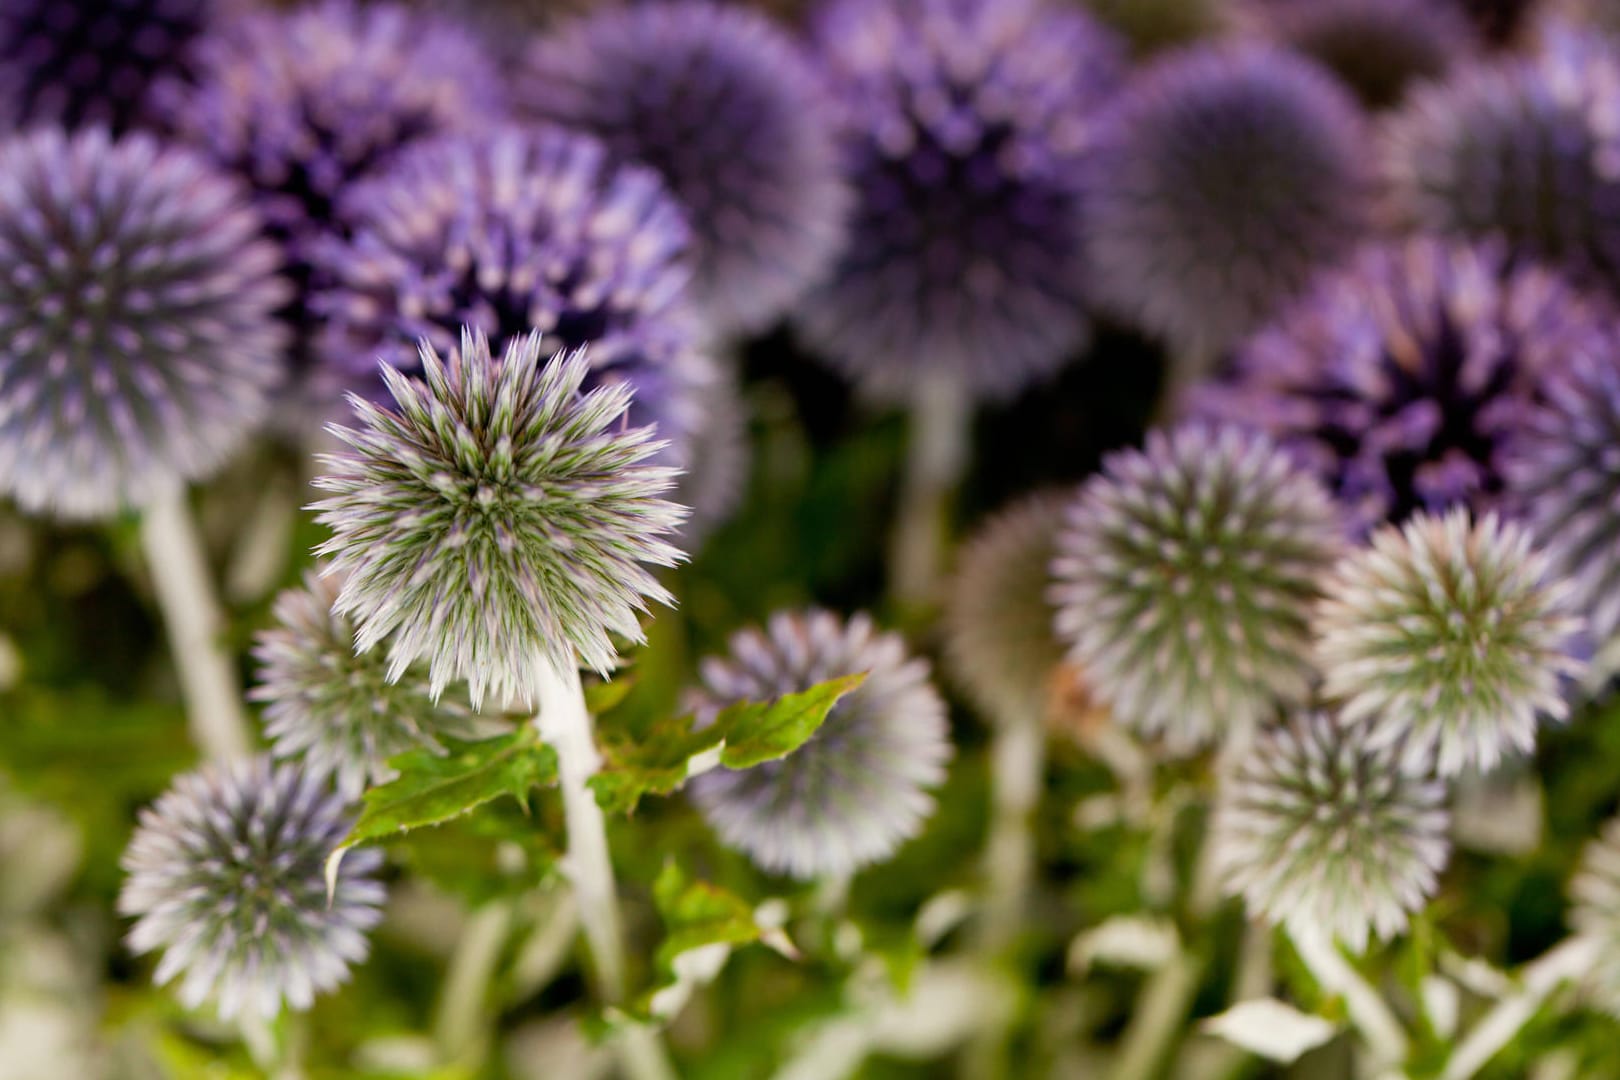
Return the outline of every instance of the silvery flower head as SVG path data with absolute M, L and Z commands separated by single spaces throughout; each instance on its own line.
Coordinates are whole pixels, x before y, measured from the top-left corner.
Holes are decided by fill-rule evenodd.
M 899 635 L 879 632 L 865 614 L 846 620 L 824 611 L 775 614 L 765 627 L 735 634 L 729 655 L 704 661 L 698 703 L 700 722 L 735 701 L 768 701 L 843 675 L 866 671 L 866 681 L 837 703 L 815 735 L 788 756 L 738 771 L 716 769 L 697 776 L 688 787 L 693 800 L 726 843 L 741 850 L 764 869 L 802 879 L 847 876 L 862 867 L 883 860 L 920 831 L 934 804 L 928 791 L 942 783 L 951 751 L 945 706 L 929 682 L 927 662 L 909 657 Z
M 52 123 L 71 128 L 94 125 L 120 132 L 157 121 L 152 88 L 170 78 L 185 79 L 194 65 L 194 45 L 229 4 L 228 0 L 7 0 L 0 4 L 0 126 L 12 130 Z
M 258 683 L 249 697 L 265 704 L 265 730 L 277 759 L 301 757 L 310 771 L 332 775 L 342 796 L 357 800 L 369 784 L 387 782 L 397 775 L 386 763 L 394 755 L 420 747 L 439 749 L 436 735 L 461 726 L 461 711 L 433 699 L 427 679 L 414 669 L 391 682 L 385 659 L 376 651 L 361 654 L 355 650 L 355 628 L 350 619 L 334 611 L 342 582 L 341 575 L 308 573 L 302 587 L 285 590 L 274 602 L 275 626 L 257 636 L 253 655 L 259 664 Z
M 1586 991 L 1596 1005 L 1612 1015 L 1620 1017 L 1620 821 L 1611 820 L 1604 827 L 1600 836 L 1587 844 L 1569 888 L 1572 904 L 1569 919 L 1578 940 L 1590 942 L 1596 949 L 1594 961 L 1582 980 Z
M 1550 560 L 1555 573 L 1569 580 L 1597 656 L 1595 675 L 1605 679 L 1620 668 L 1620 502 L 1620 340 L 1607 336 L 1592 339 L 1583 350 L 1571 353 L 1567 366 L 1543 386 L 1543 400 L 1530 412 L 1505 467 L 1507 507 L 1527 526 Z
M 1505 756 L 1532 751 L 1539 717 L 1562 719 L 1568 712 L 1560 681 L 1579 674 L 1582 666 L 1570 655 L 1581 621 L 1571 613 L 1570 588 L 1552 574 L 1547 556 L 1533 549 L 1529 530 L 1488 515 L 1474 523 L 1465 509 L 1438 516 L 1420 512 L 1403 527 L 1385 526 L 1343 560 L 1324 584 L 1324 596 L 1312 622 L 1325 697 L 1342 703 L 1341 722 L 1368 726 L 1370 743 L 1380 747 L 1403 743 L 1406 763 L 1420 769 L 1432 758 L 1441 776 L 1452 776 L 1471 767 L 1487 773 Z
M 1605 326 L 1605 314 L 1556 275 L 1510 256 L 1500 245 L 1466 246 L 1428 238 L 1366 248 L 1343 268 L 1324 274 L 1300 300 L 1239 350 L 1231 373 L 1193 396 L 1194 415 L 1264 429 L 1332 487 L 1361 533 L 1422 509 L 1440 511 L 1457 504 L 1488 509 L 1502 492 L 1502 465 L 1548 375 Z
M 944 613 L 945 643 L 951 673 L 988 719 L 1039 722 L 1045 718 L 1055 679 L 1067 653 L 1053 630 L 1055 611 L 1048 595 L 1051 584 L 1050 567 L 1057 550 L 1068 500 L 1050 493 L 1025 497 L 983 524 L 963 546 L 952 576 Z
M 75 518 L 98 517 L 145 503 L 219 467 L 267 411 L 269 395 L 280 379 L 284 337 L 272 314 L 285 297 L 278 251 L 259 239 L 260 222 L 239 185 L 190 152 L 166 147 L 139 132 L 116 140 L 99 128 L 68 135 L 52 127 L 0 142 L 0 489 L 26 509 Z
M 290 765 L 273 766 L 261 758 L 231 765 L 211 765 L 177 779 L 170 791 L 144 812 L 121 862 L 127 876 L 118 902 L 120 913 L 137 918 L 127 942 L 135 953 L 163 952 L 154 977 L 160 985 L 179 978 L 179 999 L 193 1009 L 212 999 L 225 1019 L 246 1010 L 270 1018 L 285 1005 L 306 1010 L 316 995 L 338 986 L 369 951 L 365 934 L 379 919 L 385 890 L 374 878 L 382 857 L 373 850 L 354 851 L 343 861 L 329 900 L 323 864 L 350 829 L 342 802 L 327 791 L 323 779 Z
M 1478 33 L 1461 7 L 1447 0 L 1248 0 L 1242 12 L 1251 31 L 1313 59 L 1332 71 L 1368 109 L 1385 109 L 1397 105 L 1414 85 L 1439 78 L 1483 48 Z
M 1304 701 L 1312 682 L 1308 628 L 1310 606 L 1319 598 L 1319 581 L 1342 551 L 1340 516 L 1325 490 L 1265 437 L 1237 429 L 1188 424 L 1169 433 L 1150 431 L 1145 449 L 1115 452 L 1072 501 L 1052 565 L 1056 631 L 1096 694 L 1120 722 L 1150 736 L 1162 736 L 1169 750 L 1181 754 L 1249 732 L 1279 705 Z
M 1371 938 L 1386 939 L 1401 933 L 1434 892 L 1450 851 L 1444 783 L 1397 767 L 1398 745 L 1372 743 L 1363 727 L 1344 727 L 1324 712 L 1306 712 L 1263 734 L 1221 780 L 1207 840 L 1225 890 L 1243 897 L 1251 913 L 1298 934 L 1327 936 L 1361 953 Z
M 1391 213 L 1398 223 L 1412 230 L 1504 239 L 1516 250 L 1535 254 L 1583 278 L 1620 287 L 1620 139 L 1613 116 L 1613 102 L 1620 93 L 1620 45 L 1602 35 L 1565 32 L 1554 35 L 1539 55 L 1460 69 L 1450 80 L 1420 88 L 1384 129 L 1381 155 Z
M 696 329 L 684 306 L 689 232 L 680 208 L 653 172 L 637 166 L 615 166 L 600 142 L 562 129 L 499 128 L 492 132 L 434 140 L 406 154 L 380 178 L 350 188 L 343 200 L 343 215 L 353 223 L 348 238 L 327 237 L 313 247 L 315 265 L 326 282 L 310 303 L 328 327 L 323 344 L 328 369 L 348 368 L 351 385 L 379 395 L 378 356 L 402 371 L 415 371 L 418 343 L 427 339 L 442 356 L 454 350 L 464 326 L 489 336 L 497 351 L 539 329 L 551 350 L 589 346 L 592 385 L 623 381 L 635 389 L 629 420 L 638 426 L 652 423 L 669 446 L 666 463 L 685 466 L 697 430 L 707 422 L 707 399 L 720 376 L 713 362 L 696 348 Z
M 331 495 L 314 506 L 334 536 L 318 550 L 345 579 L 334 610 L 354 620 L 361 653 L 388 640 L 390 679 L 400 679 L 413 661 L 426 660 L 434 698 L 454 679 L 466 679 L 475 709 L 490 691 L 500 700 L 534 702 L 548 669 L 568 670 L 580 663 L 605 673 L 617 655 L 608 635 L 644 640 L 636 617 L 649 599 L 668 604 L 670 597 L 643 564 L 671 566 L 682 556 L 663 538 L 680 524 L 685 510 L 661 497 L 674 484 L 675 470 L 645 464 L 659 448 L 650 429 L 625 425 L 632 392 L 622 383 L 581 392 L 591 367 L 582 351 L 544 360 L 539 333 L 513 340 L 498 358 L 482 334 L 469 331 L 446 362 L 424 341 L 419 380 L 384 364 L 383 379 L 396 404 L 392 410 L 352 396 L 359 427 L 331 429 L 350 449 L 322 459 L 329 472 L 315 483 Z
M 831 102 L 808 58 L 789 34 L 760 13 L 712 0 L 675 0 L 667 3 L 608 8 L 563 24 L 536 42 L 526 55 L 515 98 L 522 113 L 594 134 L 621 160 L 641 162 L 657 170 L 686 211 L 695 236 L 693 298 L 708 323 L 719 331 L 759 331 L 779 316 L 823 273 L 842 242 L 847 197 L 834 142 Z
M 797 323 L 808 341 L 872 393 L 903 396 L 920 375 L 938 371 L 985 395 L 1006 396 L 1055 369 L 1086 339 L 1079 170 L 1096 106 L 1121 77 L 1123 51 L 1112 36 L 1081 13 L 1048 8 L 1037 0 L 837 0 L 824 9 L 817 28 L 819 51 L 838 100 L 840 141 L 854 200 L 845 252 L 802 305 Z
M 1363 166 L 1370 150 L 1358 107 L 1327 71 L 1300 57 L 1262 47 L 1198 46 L 1167 54 L 1142 71 L 1105 112 L 1088 165 L 1086 244 L 1097 298 L 1102 304 L 1182 349 L 1218 351 L 1250 331 L 1304 286 L 1314 271 L 1344 255 L 1367 224 L 1367 184 Z

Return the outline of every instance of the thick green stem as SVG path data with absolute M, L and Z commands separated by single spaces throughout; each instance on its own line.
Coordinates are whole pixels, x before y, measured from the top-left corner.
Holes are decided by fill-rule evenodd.
M 1590 970 L 1595 961 L 1595 945 L 1586 939 L 1575 937 L 1566 940 L 1526 967 L 1522 975 L 1522 990 L 1498 1002 L 1456 1047 L 1441 1076 L 1441 1080 L 1469 1080 L 1512 1040 L 1537 1012 L 1556 989 Z
M 1137 1000 L 1134 1014 L 1122 1040 L 1120 1052 L 1110 1076 L 1114 1080 L 1150 1080 L 1158 1075 L 1164 1059 L 1176 1042 L 1199 984 L 1202 966 L 1196 958 L 1183 951 L 1179 952 L 1151 976 Z
M 1293 933 L 1291 937 L 1297 953 L 1322 988 L 1343 998 L 1351 1021 L 1360 1034 L 1376 1064 L 1387 1068 L 1399 1066 L 1408 1057 L 1409 1045 L 1406 1034 L 1382 997 L 1345 958 L 1333 942 L 1319 934 Z
M 943 574 L 950 504 L 960 483 L 969 450 L 971 404 L 965 387 L 959 378 L 941 375 L 919 381 L 912 402 L 908 447 L 897 518 L 891 545 L 889 571 L 891 596 L 902 609 L 916 609 L 933 603 Z
M 473 1053 L 482 1035 L 481 1018 L 485 1016 L 491 983 L 511 928 L 512 912 L 510 903 L 497 900 L 485 904 L 468 915 L 441 988 L 434 1034 L 445 1062 L 459 1062 Z

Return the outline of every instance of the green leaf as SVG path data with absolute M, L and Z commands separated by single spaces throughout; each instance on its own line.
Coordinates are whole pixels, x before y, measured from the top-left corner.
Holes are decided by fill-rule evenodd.
M 636 684 L 634 675 L 623 675 L 610 681 L 593 682 L 583 687 L 587 710 L 594 717 L 600 717 L 612 711 L 624 702 Z
M 786 695 L 768 704 L 746 702 L 730 706 L 720 714 L 715 725 L 727 733 L 721 755 L 721 764 L 730 769 L 742 769 L 785 756 L 803 745 L 819 728 L 838 701 L 862 684 L 867 676 L 864 672 L 838 677 L 816 685 L 804 691 Z
M 716 885 L 690 879 L 673 858 L 665 862 L 653 890 L 655 904 L 668 930 L 654 957 L 659 983 L 645 996 L 637 1012 L 647 1017 L 669 1019 L 685 1002 L 692 988 L 713 978 L 727 958 L 732 947 L 761 940 L 763 932 L 755 920 L 752 907 L 740 897 Z
M 557 782 L 556 752 L 541 742 L 534 726 L 524 725 L 505 736 L 475 741 L 443 738 L 444 754 L 424 748 L 410 751 L 389 760 L 399 777 L 366 793 L 359 818 L 342 844 L 327 859 L 328 889 L 335 885 L 337 872 L 346 851 L 361 844 L 396 837 L 410 831 L 447 822 L 499 797 L 510 796 L 527 810 L 530 791 Z

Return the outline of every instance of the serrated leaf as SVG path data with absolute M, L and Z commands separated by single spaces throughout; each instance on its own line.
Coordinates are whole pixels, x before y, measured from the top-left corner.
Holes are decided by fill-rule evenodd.
M 759 941 L 765 932 L 755 919 L 753 907 L 733 893 L 710 883 L 691 880 L 674 860 L 666 861 L 654 886 L 654 902 L 668 930 L 654 957 L 660 983 L 644 999 L 644 1013 L 666 1020 L 684 1004 L 694 987 L 711 981 L 723 967 L 733 947 Z
M 863 683 L 866 673 L 854 673 L 823 682 L 801 692 L 785 695 L 769 703 L 744 702 L 728 707 L 718 717 L 715 725 L 727 733 L 721 754 L 721 764 L 730 769 L 742 769 L 785 756 L 805 743 L 819 728 L 837 702 Z
M 1290 1005 L 1273 998 L 1260 998 L 1241 1002 L 1201 1024 L 1206 1032 L 1272 1061 L 1284 1064 L 1292 1063 L 1306 1052 L 1328 1041 L 1337 1033 L 1337 1026 L 1320 1017 L 1304 1013 Z
M 691 759 L 720 745 L 725 731 L 716 724 L 701 729 L 695 728 L 695 716 L 685 715 L 656 724 L 630 738 L 611 739 L 605 736 L 602 747 L 604 766 L 589 782 L 600 806 L 608 813 L 631 813 L 646 794 L 667 794 L 677 789 L 688 778 Z
M 527 809 L 530 791 L 557 782 L 556 752 L 541 742 L 535 728 L 525 724 L 507 735 L 477 741 L 443 738 L 444 754 L 423 747 L 392 758 L 388 764 L 400 774 L 395 780 L 367 791 L 359 817 L 341 845 L 329 857 L 326 868 L 329 893 L 334 888 L 340 863 L 347 850 L 362 844 L 395 837 L 413 830 L 444 823 L 502 796 L 509 796 Z

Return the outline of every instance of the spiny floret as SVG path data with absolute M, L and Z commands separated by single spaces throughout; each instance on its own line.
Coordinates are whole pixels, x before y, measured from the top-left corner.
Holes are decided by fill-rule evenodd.
M 1525 522 L 1557 574 L 1570 581 L 1596 655 L 1594 675 L 1606 679 L 1620 664 L 1620 486 L 1620 340 L 1607 335 L 1572 355 L 1564 370 L 1546 384 L 1542 401 L 1530 412 L 1504 468 L 1507 488 L 1505 501 L 1512 513 Z
M 140 132 L 115 140 L 100 128 L 71 135 L 46 127 L 0 144 L 0 489 L 26 509 L 75 518 L 98 517 L 147 502 L 219 467 L 267 412 L 270 393 L 282 377 L 283 335 L 272 314 L 286 296 L 277 250 L 259 239 L 260 223 L 240 186 L 188 151 L 168 148 Z
M 1150 431 L 1145 449 L 1113 453 L 1072 502 L 1052 566 L 1056 630 L 1096 693 L 1121 723 L 1164 739 L 1169 750 L 1181 754 L 1245 733 L 1270 716 L 1278 705 L 1303 701 L 1312 678 L 1307 620 L 1322 578 L 1342 550 L 1340 517 L 1326 492 L 1265 437 L 1235 429 L 1188 425 L 1167 433 Z
M 547 670 L 583 664 L 605 674 L 617 656 L 609 634 L 644 640 L 637 618 L 647 599 L 670 604 L 671 597 L 642 564 L 673 566 L 683 556 L 662 539 L 684 519 L 684 509 L 659 497 L 674 485 L 675 470 L 644 463 L 661 448 L 650 429 L 625 426 L 631 391 L 621 383 L 581 393 L 591 369 L 583 350 L 543 362 L 539 333 L 511 341 L 503 358 L 494 357 L 483 334 L 469 331 L 446 363 L 426 341 L 421 348 L 422 379 L 409 378 L 385 363 L 382 378 L 398 406 L 391 410 L 351 395 L 360 428 L 330 427 L 350 450 L 321 459 L 330 472 L 315 482 L 332 496 L 314 506 L 334 534 L 317 552 L 332 559 L 332 572 L 347 575 L 334 610 L 355 620 L 360 653 L 389 640 L 389 679 L 399 679 L 418 658 L 428 661 L 431 694 L 437 698 L 452 680 L 465 678 L 476 709 L 487 695 L 534 705 Z
M 1539 717 L 1564 718 L 1568 712 L 1560 680 L 1580 674 L 1582 666 L 1570 654 L 1581 621 L 1572 614 L 1570 587 L 1553 575 L 1546 556 L 1532 548 L 1529 530 L 1488 515 L 1473 523 L 1467 511 L 1455 509 L 1442 516 L 1420 513 L 1403 527 L 1386 526 L 1341 562 L 1324 584 L 1325 595 L 1312 621 L 1325 698 L 1342 703 L 1341 722 L 1368 726 L 1370 744 L 1381 747 L 1403 742 L 1406 763 L 1419 768 L 1432 757 L 1440 775 L 1453 776 L 1470 767 L 1489 772 L 1504 756 L 1532 751 Z
M 1587 843 L 1569 888 L 1572 904 L 1569 918 L 1577 940 L 1590 943 L 1596 953 L 1593 961 L 1581 980 L 1587 993 L 1596 1005 L 1612 1015 L 1620 1018 L 1620 820 L 1611 820 L 1604 827 L 1599 837 Z
M 271 1018 L 285 1005 L 307 1010 L 316 995 L 338 986 L 369 951 L 365 934 L 380 918 L 385 890 L 374 878 L 382 858 L 376 851 L 358 850 L 343 861 L 329 898 L 323 864 L 350 829 L 341 801 L 327 792 L 321 778 L 290 765 L 276 766 L 260 758 L 233 765 L 211 765 L 177 779 L 171 790 L 145 811 L 121 863 L 128 876 L 119 899 L 119 912 L 137 919 L 127 941 L 135 953 L 164 952 L 154 977 L 160 985 L 180 977 L 179 998 L 192 1009 L 213 998 L 225 1019 L 247 1010 Z
M 818 53 L 839 100 L 839 138 L 854 201 L 845 252 L 801 306 L 798 323 L 810 343 L 871 392 L 889 397 L 906 395 L 919 375 L 940 371 L 985 395 L 1006 396 L 1056 369 L 1087 337 L 1079 170 L 1095 109 L 1123 75 L 1122 48 L 1113 36 L 1084 15 L 1031 0 L 841 0 L 824 8 L 817 26 Z
M 843 675 L 866 671 L 867 679 L 837 704 L 811 739 L 788 756 L 738 771 L 718 769 L 696 776 L 689 788 L 692 798 L 726 843 L 740 849 L 765 869 L 802 879 L 847 876 L 864 866 L 884 860 L 921 829 L 934 804 L 928 791 L 943 782 L 951 750 L 945 706 L 929 682 L 927 662 L 910 658 L 899 635 L 879 632 L 863 613 L 846 620 L 825 611 L 774 614 L 764 629 L 749 629 L 734 635 L 728 657 L 707 659 L 702 666 L 703 687 L 696 695 L 700 721 L 708 722 L 724 706 L 741 701 L 767 701 Z
M 1444 783 L 1398 768 L 1399 745 L 1373 743 L 1361 726 L 1342 727 L 1326 712 L 1307 712 L 1263 734 L 1221 782 L 1208 838 L 1217 872 L 1229 894 L 1242 895 L 1250 911 L 1297 934 L 1326 935 L 1361 953 L 1371 938 L 1386 939 L 1400 933 L 1433 893 L 1450 852 Z
M 342 796 L 357 800 L 369 784 L 387 782 L 397 775 L 386 763 L 391 757 L 421 747 L 440 749 L 435 735 L 461 727 L 463 710 L 433 701 L 428 681 L 414 670 L 391 682 L 384 658 L 377 652 L 355 652 L 355 627 L 348 618 L 333 611 L 343 581 L 341 575 L 310 572 L 301 586 L 279 594 L 272 609 L 277 626 L 258 634 L 253 652 L 259 664 L 258 681 L 249 698 L 265 703 L 265 730 L 277 759 L 302 758 L 309 770 L 333 777 Z
M 1366 227 L 1368 215 L 1367 138 L 1361 114 L 1352 98 L 1318 65 L 1279 50 L 1252 46 L 1211 45 L 1178 50 L 1151 63 L 1104 112 L 1088 162 L 1086 253 L 1097 298 L 1102 304 L 1189 353 L 1223 349 L 1249 332 L 1305 286 L 1315 271 L 1341 257 Z
M 591 133 L 601 139 L 620 160 L 641 162 L 657 170 L 687 212 L 695 234 L 693 300 L 715 331 L 759 331 L 785 311 L 827 267 L 842 241 L 847 191 L 840 175 L 829 96 L 798 44 L 763 14 L 711 0 L 675 0 L 669 3 L 610 8 L 567 22 L 536 42 L 526 55 L 514 100 L 523 113 Z
M 1324 274 L 1299 301 L 1241 348 L 1228 375 L 1193 394 L 1193 416 L 1265 430 L 1329 485 L 1348 510 L 1358 533 L 1422 510 L 1441 511 L 1456 505 L 1489 510 L 1502 493 L 1502 464 L 1523 431 L 1529 406 L 1568 356 L 1605 331 L 1607 313 L 1550 271 L 1512 256 L 1498 244 L 1463 245 L 1430 238 L 1366 247 L 1346 267 Z
M 990 519 L 964 544 L 951 583 L 944 614 L 949 670 L 987 717 L 994 721 L 1039 723 L 1045 718 L 1055 679 L 1067 652 L 1053 631 L 1055 611 L 1049 597 L 1052 565 L 1069 500 L 1056 494 L 1027 496 Z

